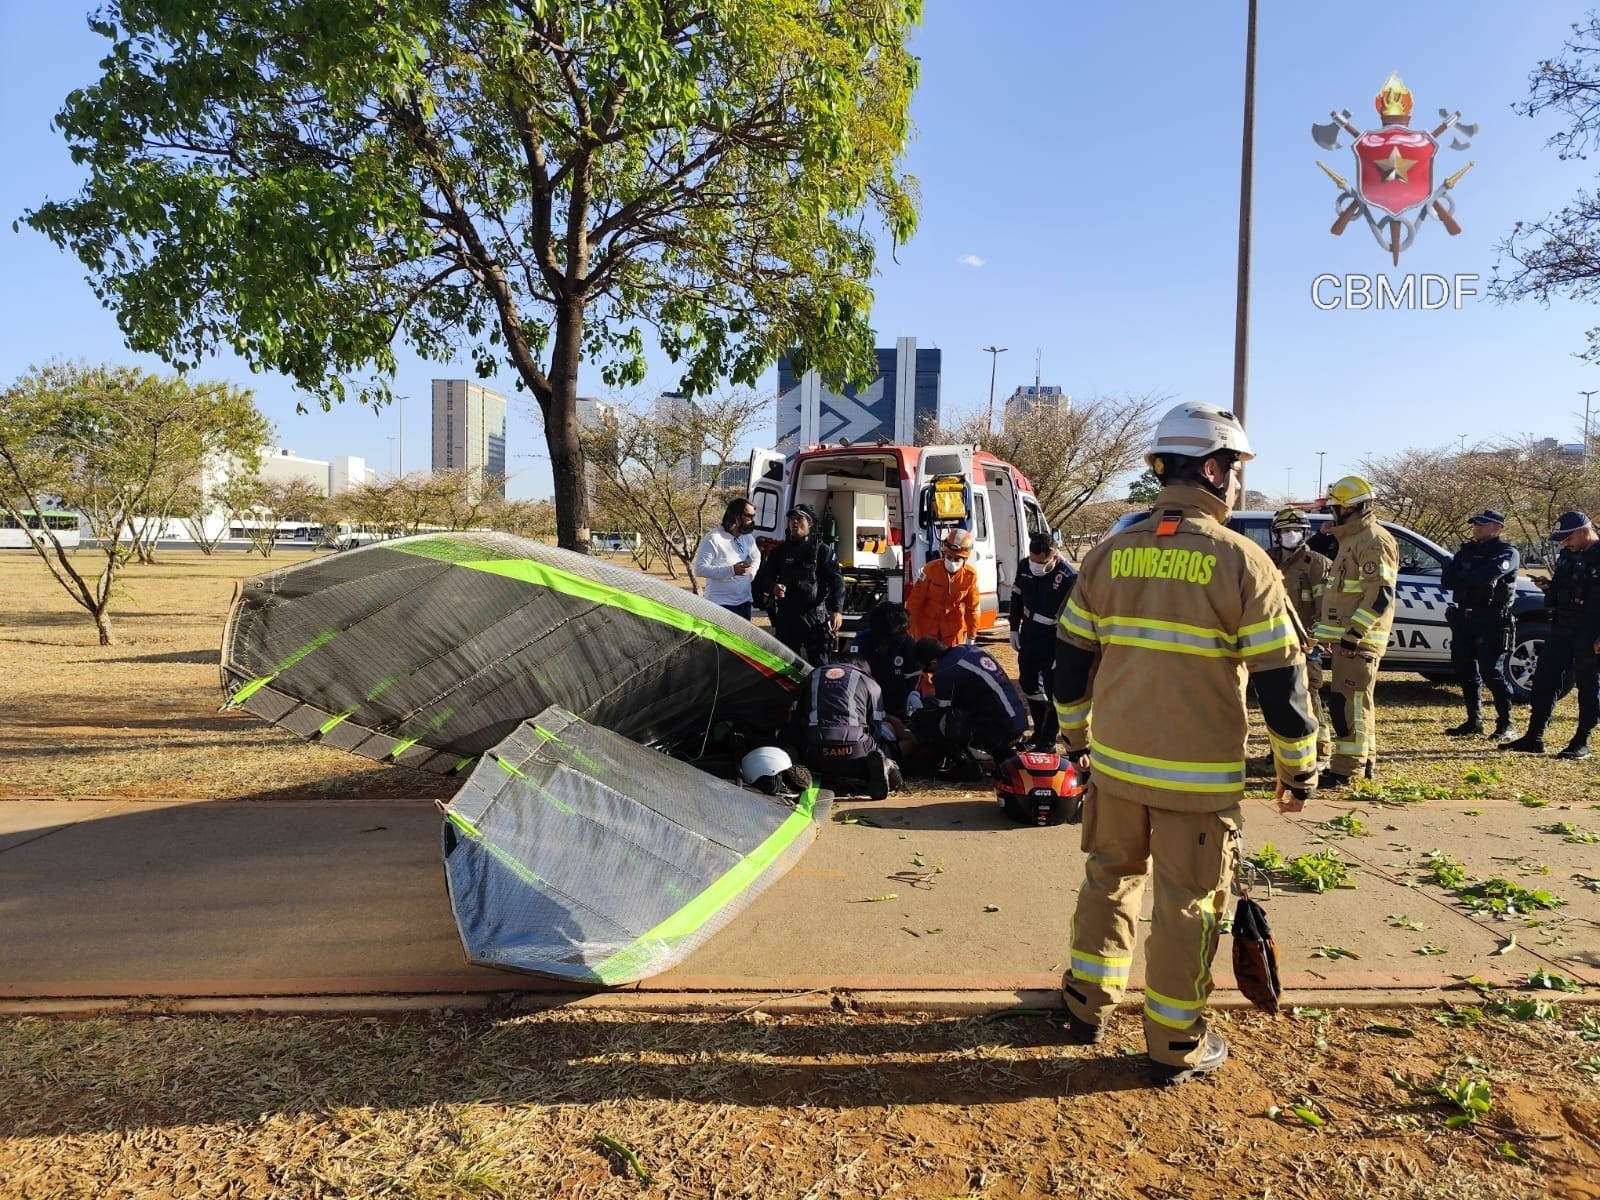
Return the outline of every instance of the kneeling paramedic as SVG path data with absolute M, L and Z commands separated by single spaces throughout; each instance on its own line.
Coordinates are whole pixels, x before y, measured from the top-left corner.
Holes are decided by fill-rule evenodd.
M 1204 1017 L 1221 919 L 1238 860 L 1247 734 L 1246 683 L 1254 684 L 1273 750 L 1281 803 L 1288 812 L 1301 809 L 1316 787 L 1316 726 L 1305 684 L 1303 641 L 1276 567 L 1257 544 L 1224 525 L 1239 491 L 1237 464 L 1253 456 L 1244 431 L 1232 414 L 1202 403 L 1185 403 L 1160 420 L 1146 460 L 1163 485 L 1149 516 L 1097 544 L 1086 557 L 1061 618 L 1054 691 L 1067 753 L 1088 756 L 1092 767 L 1083 819 L 1086 874 L 1073 919 L 1069 969 L 1062 981 L 1070 1039 L 1085 1045 L 1098 1041 L 1128 983 L 1145 877 L 1154 865 L 1154 917 L 1146 945 L 1144 1032 L 1154 1077 L 1174 1084 L 1217 1068 L 1227 1059 L 1227 1044 Z
M 958 777 L 981 778 L 970 752 L 974 748 L 987 754 L 996 766 L 1009 759 L 1028 726 L 1028 717 L 1020 692 L 991 654 L 977 646 L 960 646 L 944 649 L 934 638 L 922 638 L 916 646 L 918 661 L 931 676 L 932 702 L 946 768 Z M 931 728 L 925 714 L 922 729 Z
M 899 769 L 886 747 L 893 745 L 893 735 L 886 721 L 881 691 L 863 663 L 851 661 L 825 665 L 813 671 L 797 700 L 794 715 L 796 740 L 802 745 L 802 762 L 836 790 L 845 782 L 860 782 L 871 799 L 883 799 L 902 784 Z

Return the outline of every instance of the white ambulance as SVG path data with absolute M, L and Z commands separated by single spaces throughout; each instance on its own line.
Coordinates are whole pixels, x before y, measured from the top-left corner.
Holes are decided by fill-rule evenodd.
M 1014 575 L 1031 534 L 1051 531 L 1029 481 L 1016 467 L 973 445 L 910 446 L 889 444 L 853 445 L 814 445 L 788 455 L 774 450 L 757 450 L 751 455 L 749 497 L 756 511 L 756 533 L 765 549 L 784 537 L 786 512 L 795 504 L 806 503 L 818 514 L 816 533 L 834 547 L 846 581 L 845 629 L 853 629 L 866 611 L 883 598 L 904 603 L 909 585 L 938 553 L 937 544 L 950 529 L 970 529 L 975 541 L 971 560 L 980 581 L 980 629 L 992 628 L 1008 600 Z

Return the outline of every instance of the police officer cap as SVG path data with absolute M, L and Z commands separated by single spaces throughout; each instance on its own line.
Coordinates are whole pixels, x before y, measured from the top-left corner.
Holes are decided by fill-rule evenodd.
M 804 518 L 810 523 L 814 525 L 816 521 L 816 515 L 811 506 L 801 503 L 793 506 L 789 509 L 786 515 L 790 517 L 796 516 L 800 516 Z
M 1552 540 L 1560 541 L 1581 529 L 1590 525 L 1590 520 L 1582 511 L 1569 511 L 1561 514 L 1555 528 L 1550 535 Z
M 1485 509 L 1469 518 L 1468 523 L 1472 525 L 1491 524 L 1505 525 L 1504 513 L 1491 509 Z

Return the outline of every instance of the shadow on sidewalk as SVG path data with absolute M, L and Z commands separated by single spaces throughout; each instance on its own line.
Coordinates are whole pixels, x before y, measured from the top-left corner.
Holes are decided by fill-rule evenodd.
M 31 1038 L 16 1026 L 0 1029 L 0 1044 L 23 1074 L 50 1080 L 33 1098 L 13 1097 L 13 1121 L 22 1107 L 29 1136 L 139 1129 L 176 1125 L 256 1124 L 267 1114 L 327 1113 L 349 1108 L 397 1109 L 472 1102 L 512 1106 L 583 1105 L 642 1099 L 745 1106 L 802 1105 L 839 1112 L 911 1104 L 986 1105 L 1042 1097 L 1115 1093 L 1151 1088 L 1143 1053 L 1125 1054 L 1118 1043 L 1090 1049 L 1063 1045 L 1059 1031 L 1042 1016 L 885 1022 L 822 1017 L 803 1020 L 576 1018 L 560 1011 L 509 1019 L 455 1014 L 401 1019 L 264 1020 L 247 1018 L 53 1024 L 48 1038 Z M 174 1075 L 204 1046 L 203 1086 L 186 1085 Z M 1120 1023 L 1113 1041 L 1143 1044 L 1136 1019 Z

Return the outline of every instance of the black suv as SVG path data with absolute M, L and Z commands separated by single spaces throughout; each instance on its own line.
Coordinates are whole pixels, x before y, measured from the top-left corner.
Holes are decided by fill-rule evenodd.
M 1445 615 L 1450 595 L 1440 584 L 1442 569 L 1452 554 L 1403 526 L 1385 520 L 1379 523 L 1396 539 L 1400 560 L 1396 591 L 1397 609 L 1389 643 L 1381 662 L 1381 669 L 1414 671 L 1434 682 L 1454 682 L 1455 675 L 1449 659 L 1450 632 Z M 1548 628 L 1549 616 L 1542 593 L 1530 580 L 1519 578 L 1512 600 L 1517 632 L 1507 662 L 1507 673 L 1517 700 L 1529 700 L 1534 667 Z M 1241 511 L 1231 514 L 1229 526 L 1251 538 L 1265 549 L 1270 548 L 1269 528 L 1273 513 L 1262 511 Z M 1141 511 L 1121 517 L 1112 527 L 1113 534 L 1149 514 Z M 1321 514 L 1307 514 L 1315 529 L 1319 529 L 1331 518 Z

